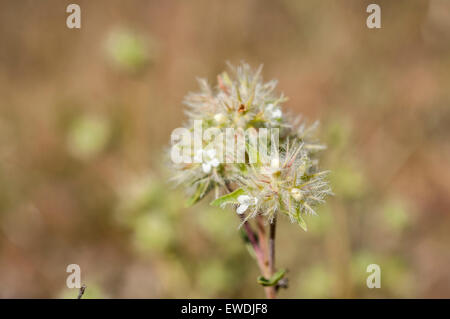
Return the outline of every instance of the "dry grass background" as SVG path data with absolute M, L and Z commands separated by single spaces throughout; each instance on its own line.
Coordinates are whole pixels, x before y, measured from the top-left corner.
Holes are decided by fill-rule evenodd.
M 82 30 L 71 30 L 65 27 L 67 1 L 2 1 L 0 5 L 0 287 L 0 297 L 76 297 L 77 292 L 65 288 L 67 264 L 80 264 L 87 297 L 263 297 L 263 292 L 255 283 L 257 271 L 241 242 L 236 229 L 238 222 L 231 212 L 216 212 L 205 205 L 184 210 L 181 195 L 167 187 L 161 157 L 172 130 L 183 122 L 182 97 L 197 86 L 195 77 L 207 77 L 212 83 L 227 61 L 236 64 L 243 59 L 255 67 L 262 63 L 265 79 L 278 78 L 280 91 L 291 97 L 285 108 L 322 122 L 321 136 L 330 147 L 323 157 L 324 167 L 332 169 L 335 197 L 320 211 L 320 217 L 310 218 L 311 232 L 305 233 L 286 221 L 281 223 L 277 265 L 288 267 L 291 286 L 280 297 L 450 297 L 450 175 L 449 166 L 450 108 L 450 2 L 443 0 L 375 1 L 382 6 L 382 30 L 369 30 L 365 25 L 367 1 L 153 1 L 77 1 L 82 10 Z M 365 286 L 365 267 L 372 262 L 382 267 L 382 289 L 370 290 Z

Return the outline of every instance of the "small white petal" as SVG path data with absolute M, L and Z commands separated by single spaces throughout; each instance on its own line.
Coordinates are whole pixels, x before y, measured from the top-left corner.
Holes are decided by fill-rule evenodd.
M 202 167 L 204 173 L 209 173 L 211 170 L 211 165 L 208 163 L 204 163 L 203 162 Z
M 215 157 L 212 161 L 208 162 L 208 163 L 214 167 L 218 167 L 220 163 L 218 159 L 216 158 Z
M 206 151 L 206 154 L 209 158 L 210 159 L 214 158 L 216 154 L 216 150 L 214 149 L 210 149 Z
M 237 199 L 239 203 L 244 205 L 248 203 L 250 200 L 250 196 L 246 195 L 240 195 Z
M 241 204 L 237 209 L 236 211 L 239 215 L 244 213 L 247 210 L 248 206 L 249 205 Z
M 195 154 L 194 158 L 194 162 L 202 162 L 202 160 L 203 150 L 198 150 Z
M 277 118 L 281 118 L 282 116 L 282 111 L 279 109 L 275 109 L 277 110 L 272 111 L 272 117 Z

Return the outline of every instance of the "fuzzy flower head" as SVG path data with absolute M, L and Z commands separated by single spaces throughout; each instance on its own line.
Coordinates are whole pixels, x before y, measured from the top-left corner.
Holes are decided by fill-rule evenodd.
M 172 150 L 182 153 L 188 158 L 183 161 L 173 161 L 171 169 L 175 183 L 184 187 L 190 197 L 189 204 L 193 204 L 207 195 L 210 191 L 214 191 L 215 199 L 211 205 L 223 207 L 228 204 L 232 204 L 236 212 L 245 221 L 257 215 L 266 216 L 269 223 L 279 214 L 285 215 L 306 229 L 302 216 L 306 214 L 315 215 L 315 207 L 323 203 L 331 191 L 327 178 L 327 171 L 320 171 L 317 153 L 325 148 L 314 136 L 318 123 L 309 126 L 284 111 L 283 104 L 287 99 L 283 96 L 275 93 L 276 81 L 263 82 L 260 68 L 253 72 L 247 64 L 243 64 L 233 70 L 232 75 L 224 72 L 217 77 L 217 85 L 212 87 L 204 80 L 199 80 L 200 92 L 188 94 L 184 101 L 188 108 L 186 112 L 188 120 L 183 128 L 179 128 L 185 133 L 178 143 L 172 146 Z M 262 140 L 258 134 L 257 145 L 252 144 L 255 140 L 252 134 L 246 133 L 261 134 L 273 130 L 277 131 L 268 138 Z M 240 142 L 243 147 L 236 159 L 234 150 Z M 198 131 L 207 133 L 198 135 Z M 225 135 L 225 139 L 216 138 Z
M 332 194 L 329 184 L 326 178 L 329 171 L 319 171 L 317 165 L 317 161 L 311 160 L 303 144 L 295 146 L 287 144 L 281 152 L 279 156 L 275 156 L 271 159 L 269 164 L 260 164 L 252 165 L 248 173 L 241 175 L 236 178 L 236 184 L 243 190 L 245 194 L 251 198 L 255 198 L 255 204 L 247 214 L 245 220 L 260 214 L 267 216 L 270 223 L 277 214 L 281 213 L 287 216 L 293 221 L 298 222 L 302 227 L 307 229 L 301 214 L 316 215 L 314 207 L 320 204 L 324 203 L 326 197 Z
M 254 73 L 247 64 L 243 64 L 235 69 L 230 66 L 234 76 L 230 76 L 226 71 L 217 76 L 217 86 L 213 89 L 204 78 L 199 80 L 200 88 L 200 92 L 188 94 L 183 102 L 189 107 L 186 112 L 190 121 L 201 119 L 205 122 L 207 126 L 244 128 L 253 127 L 279 127 L 283 125 L 283 114 L 281 110 L 281 104 L 287 100 L 283 95 L 276 95 L 274 91 L 277 83 L 276 81 L 263 82 L 261 75 L 261 67 Z

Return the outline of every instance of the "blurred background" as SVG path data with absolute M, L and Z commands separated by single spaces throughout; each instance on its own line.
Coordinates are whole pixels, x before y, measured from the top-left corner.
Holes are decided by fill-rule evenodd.
M 277 267 L 287 267 L 291 287 L 280 292 L 281 298 L 365 298 L 450 297 L 450 0 L 346 1 L 251 0 L 241 1 L 121 1 L 1 0 L 0 9 L 0 298 L 76 298 L 78 290 L 66 288 L 66 266 L 80 264 L 82 282 L 87 285 L 85 297 L 116 298 L 257 298 L 264 297 L 263 289 L 255 283 L 258 271 L 237 230 L 239 222 L 234 213 L 208 207 L 208 200 L 191 208 L 184 208 L 184 195 L 168 185 L 162 157 L 169 144 L 171 131 L 184 122 L 182 96 L 197 89 L 196 77 L 205 77 L 212 83 L 229 61 L 236 65 L 243 59 L 254 67 L 264 64 L 264 80 L 279 79 L 278 90 L 290 98 L 284 109 L 321 121 L 320 138 L 329 146 L 322 156 L 322 168 L 331 169 L 334 195 L 319 211 L 320 216 L 308 218 L 308 233 L 284 219 L 280 222 L 277 243 Z M 366 28 L 366 6 L 374 1 L 381 6 L 382 29 Z M 81 6 L 82 29 L 66 28 L 66 5 L 75 2 Z M 381 266 L 381 289 L 366 288 L 366 266 L 373 263 Z

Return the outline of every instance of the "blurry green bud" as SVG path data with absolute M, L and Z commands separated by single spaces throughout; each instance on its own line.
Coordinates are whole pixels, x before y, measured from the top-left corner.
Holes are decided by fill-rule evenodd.
M 68 148 L 71 154 L 82 159 L 88 159 L 98 154 L 104 149 L 110 138 L 110 127 L 109 122 L 104 118 L 90 115 L 88 116 L 83 116 L 75 120 L 71 127 L 70 127 L 67 139 Z

